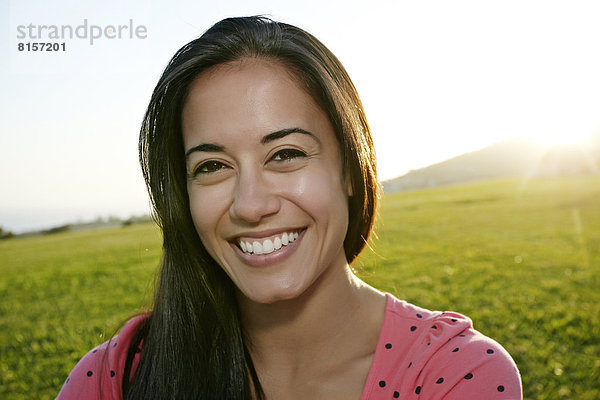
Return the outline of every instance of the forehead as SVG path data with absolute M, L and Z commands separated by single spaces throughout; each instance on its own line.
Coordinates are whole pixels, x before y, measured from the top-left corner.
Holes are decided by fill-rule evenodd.
M 292 72 L 281 63 L 275 60 L 247 58 L 213 67 L 199 75 L 190 86 L 182 114 L 182 122 L 184 142 L 188 148 L 191 143 L 187 143 L 199 136 L 206 140 L 223 139 L 232 135 L 261 135 L 282 128 L 298 127 L 320 131 L 330 127 L 328 118 Z

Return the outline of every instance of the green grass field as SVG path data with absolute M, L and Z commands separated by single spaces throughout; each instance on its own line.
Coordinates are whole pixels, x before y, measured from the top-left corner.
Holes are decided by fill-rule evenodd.
M 571 179 L 537 179 L 526 183 L 519 181 L 497 181 L 384 196 L 377 239 L 372 242 L 373 251 L 366 251 L 354 266 L 365 281 L 408 301 L 430 309 L 456 311 L 472 317 L 476 329 L 498 340 L 513 356 L 522 373 L 525 397 L 529 399 L 599 399 L 600 392 L 600 178 L 575 178 Z M 155 271 L 160 255 L 160 235 L 155 227 L 149 224 L 106 230 L 67 233 L 41 237 L 0 241 L 0 399 L 53 399 L 72 367 L 89 349 L 110 337 L 123 320 L 149 304 Z

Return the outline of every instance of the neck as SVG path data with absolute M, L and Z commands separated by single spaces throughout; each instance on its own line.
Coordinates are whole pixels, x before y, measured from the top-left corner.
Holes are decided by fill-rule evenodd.
M 297 298 L 270 304 L 260 304 L 252 302 L 240 294 L 239 299 L 242 321 L 249 343 L 249 349 L 258 368 L 289 370 L 291 374 L 296 374 L 304 368 L 312 369 L 316 373 L 315 364 L 327 368 L 332 361 L 341 360 L 345 357 L 361 357 L 375 350 L 384 313 L 385 297 L 355 277 L 347 264 L 327 269 L 310 288 Z M 335 349 L 340 349 L 338 358 Z

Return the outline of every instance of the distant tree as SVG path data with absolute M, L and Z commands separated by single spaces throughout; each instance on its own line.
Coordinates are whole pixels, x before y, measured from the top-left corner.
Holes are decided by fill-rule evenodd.
M 10 231 L 4 231 L 4 229 L 0 227 L 0 240 L 9 239 L 14 237 L 14 233 Z
M 67 225 L 63 225 L 55 227 L 52 228 L 41 232 L 44 234 L 53 234 L 65 232 L 71 230 L 72 225 L 70 224 L 65 224 Z
M 137 215 L 132 215 L 127 219 L 122 221 L 122 226 L 129 226 L 134 224 L 150 222 L 153 221 L 152 217 L 149 215 L 143 215 L 135 216 Z

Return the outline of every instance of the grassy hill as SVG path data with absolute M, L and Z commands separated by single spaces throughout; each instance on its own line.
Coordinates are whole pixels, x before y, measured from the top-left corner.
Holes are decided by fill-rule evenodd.
M 410 302 L 432 309 L 457 311 L 472 318 L 477 329 L 499 341 L 513 356 L 522 373 L 525 396 L 530 399 L 599 399 L 600 361 L 600 270 L 600 177 L 561 179 L 507 180 L 384 195 L 377 231 L 379 238 L 372 243 L 373 251 L 365 252 L 354 266 L 363 279 Z M 151 297 L 154 272 L 160 256 L 160 237 L 155 227 L 149 224 L 96 231 L 0 241 L 0 399 L 53 399 L 71 369 L 86 351 L 107 339 L 125 318 L 138 311 Z
M 521 139 L 506 140 L 473 152 L 457 156 L 421 169 L 411 171 L 400 177 L 383 182 L 385 193 L 434 187 L 444 185 L 503 178 L 560 177 L 600 175 L 600 131 L 595 136 L 591 136 L 584 144 L 580 145 L 546 147 L 539 143 L 533 141 Z

